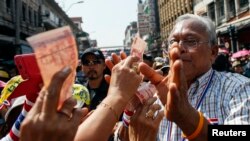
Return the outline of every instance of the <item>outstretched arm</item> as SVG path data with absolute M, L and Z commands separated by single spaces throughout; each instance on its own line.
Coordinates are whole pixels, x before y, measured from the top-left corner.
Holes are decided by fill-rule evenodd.
M 132 68 L 133 63 L 138 61 L 138 58 L 130 56 L 121 61 L 112 68 L 112 72 L 110 82 L 110 84 L 107 97 L 106 97 L 92 114 L 89 118 L 88 118 L 80 125 L 75 138 L 76 141 L 88 141 L 92 140 L 101 141 L 101 140 L 106 141 L 108 138 L 119 117 L 120 116 L 129 100 L 133 97 L 142 79 L 142 77 L 135 72 Z

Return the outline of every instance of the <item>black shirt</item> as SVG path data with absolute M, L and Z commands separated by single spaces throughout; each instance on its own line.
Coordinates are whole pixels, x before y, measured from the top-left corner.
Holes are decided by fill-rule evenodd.
M 91 99 L 89 109 L 90 111 L 96 109 L 96 108 L 107 95 L 108 91 L 109 85 L 105 80 L 104 78 L 103 78 L 99 87 L 97 88 L 90 88 L 90 87 L 88 83 L 88 81 L 85 86 L 88 88 L 90 95 Z

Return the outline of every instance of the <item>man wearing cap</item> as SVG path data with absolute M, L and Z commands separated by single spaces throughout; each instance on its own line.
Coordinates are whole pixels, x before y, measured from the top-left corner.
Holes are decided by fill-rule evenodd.
M 88 89 L 90 94 L 91 101 L 90 102 L 89 109 L 90 111 L 96 109 L 97 105 L 106 97 L 109 85 L 105 80 L 104 77 L 104 71 L 106 67 L 105 62 L 105 58 L 103 54 L 99 49 L 95 48 L 87 48 L 83 53 L 81 57 L 81 60 L 83 71 L 87 78 L 88 79 L 85 85 Z
M 243 74 L 244 71 L 242 65 L 240 61 L 234 61 L 232 64 L 233 71 L 236 73 Z
M 149 54 L 143 54 L 143 62 L 147 64 L 148 66 L 152 67 L 154 62 L 153 57 Z

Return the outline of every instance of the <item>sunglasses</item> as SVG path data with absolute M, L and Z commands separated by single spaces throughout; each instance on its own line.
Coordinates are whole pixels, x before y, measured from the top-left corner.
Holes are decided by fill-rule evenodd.
M 101 61 L 100 60 L 96 60 L 88 61 L 90 60 L 86 60 L 81 63 L 85 66 L 95 65 L 100 64 L 101 64 Z

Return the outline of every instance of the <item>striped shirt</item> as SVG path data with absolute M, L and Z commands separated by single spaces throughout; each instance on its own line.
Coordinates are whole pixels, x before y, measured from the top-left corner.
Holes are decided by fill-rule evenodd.
M 23 108 L 20 114 L 12 127 L 10 131 L 4 138 L 0 139 L 0 141 L 18 141 L 20 136 L 20 126 L 22 122 L 34 104 L 35 101 L 38 95 L 36 94 L 31 95 L 31 94 L 26 96 L 25 102 L 23 106 Z
M 209 71 L 199 78 L 191 85 L 188 91 L 188 100 L 194 108 L 198 102 L 202 92 L 209 80 L 209 76 L 214 72 L 214 75 L 209 86 L 205 96 L 201 103 L 201 104 L 198 110 L 202 112 L 205 118 L 213 124 L 221 124 L 219 125 L 228 124 L 250 124 L 250 79 L 239 74 L 233 73 L 219 72 L 210 69 Z M 159 129 L 157 137 L 157 141 L 181 141 L 182 139 L 181 135 L 182 131 L 177 126 L 175 123 L 170 123 L 165 117 L 161 123 Z

